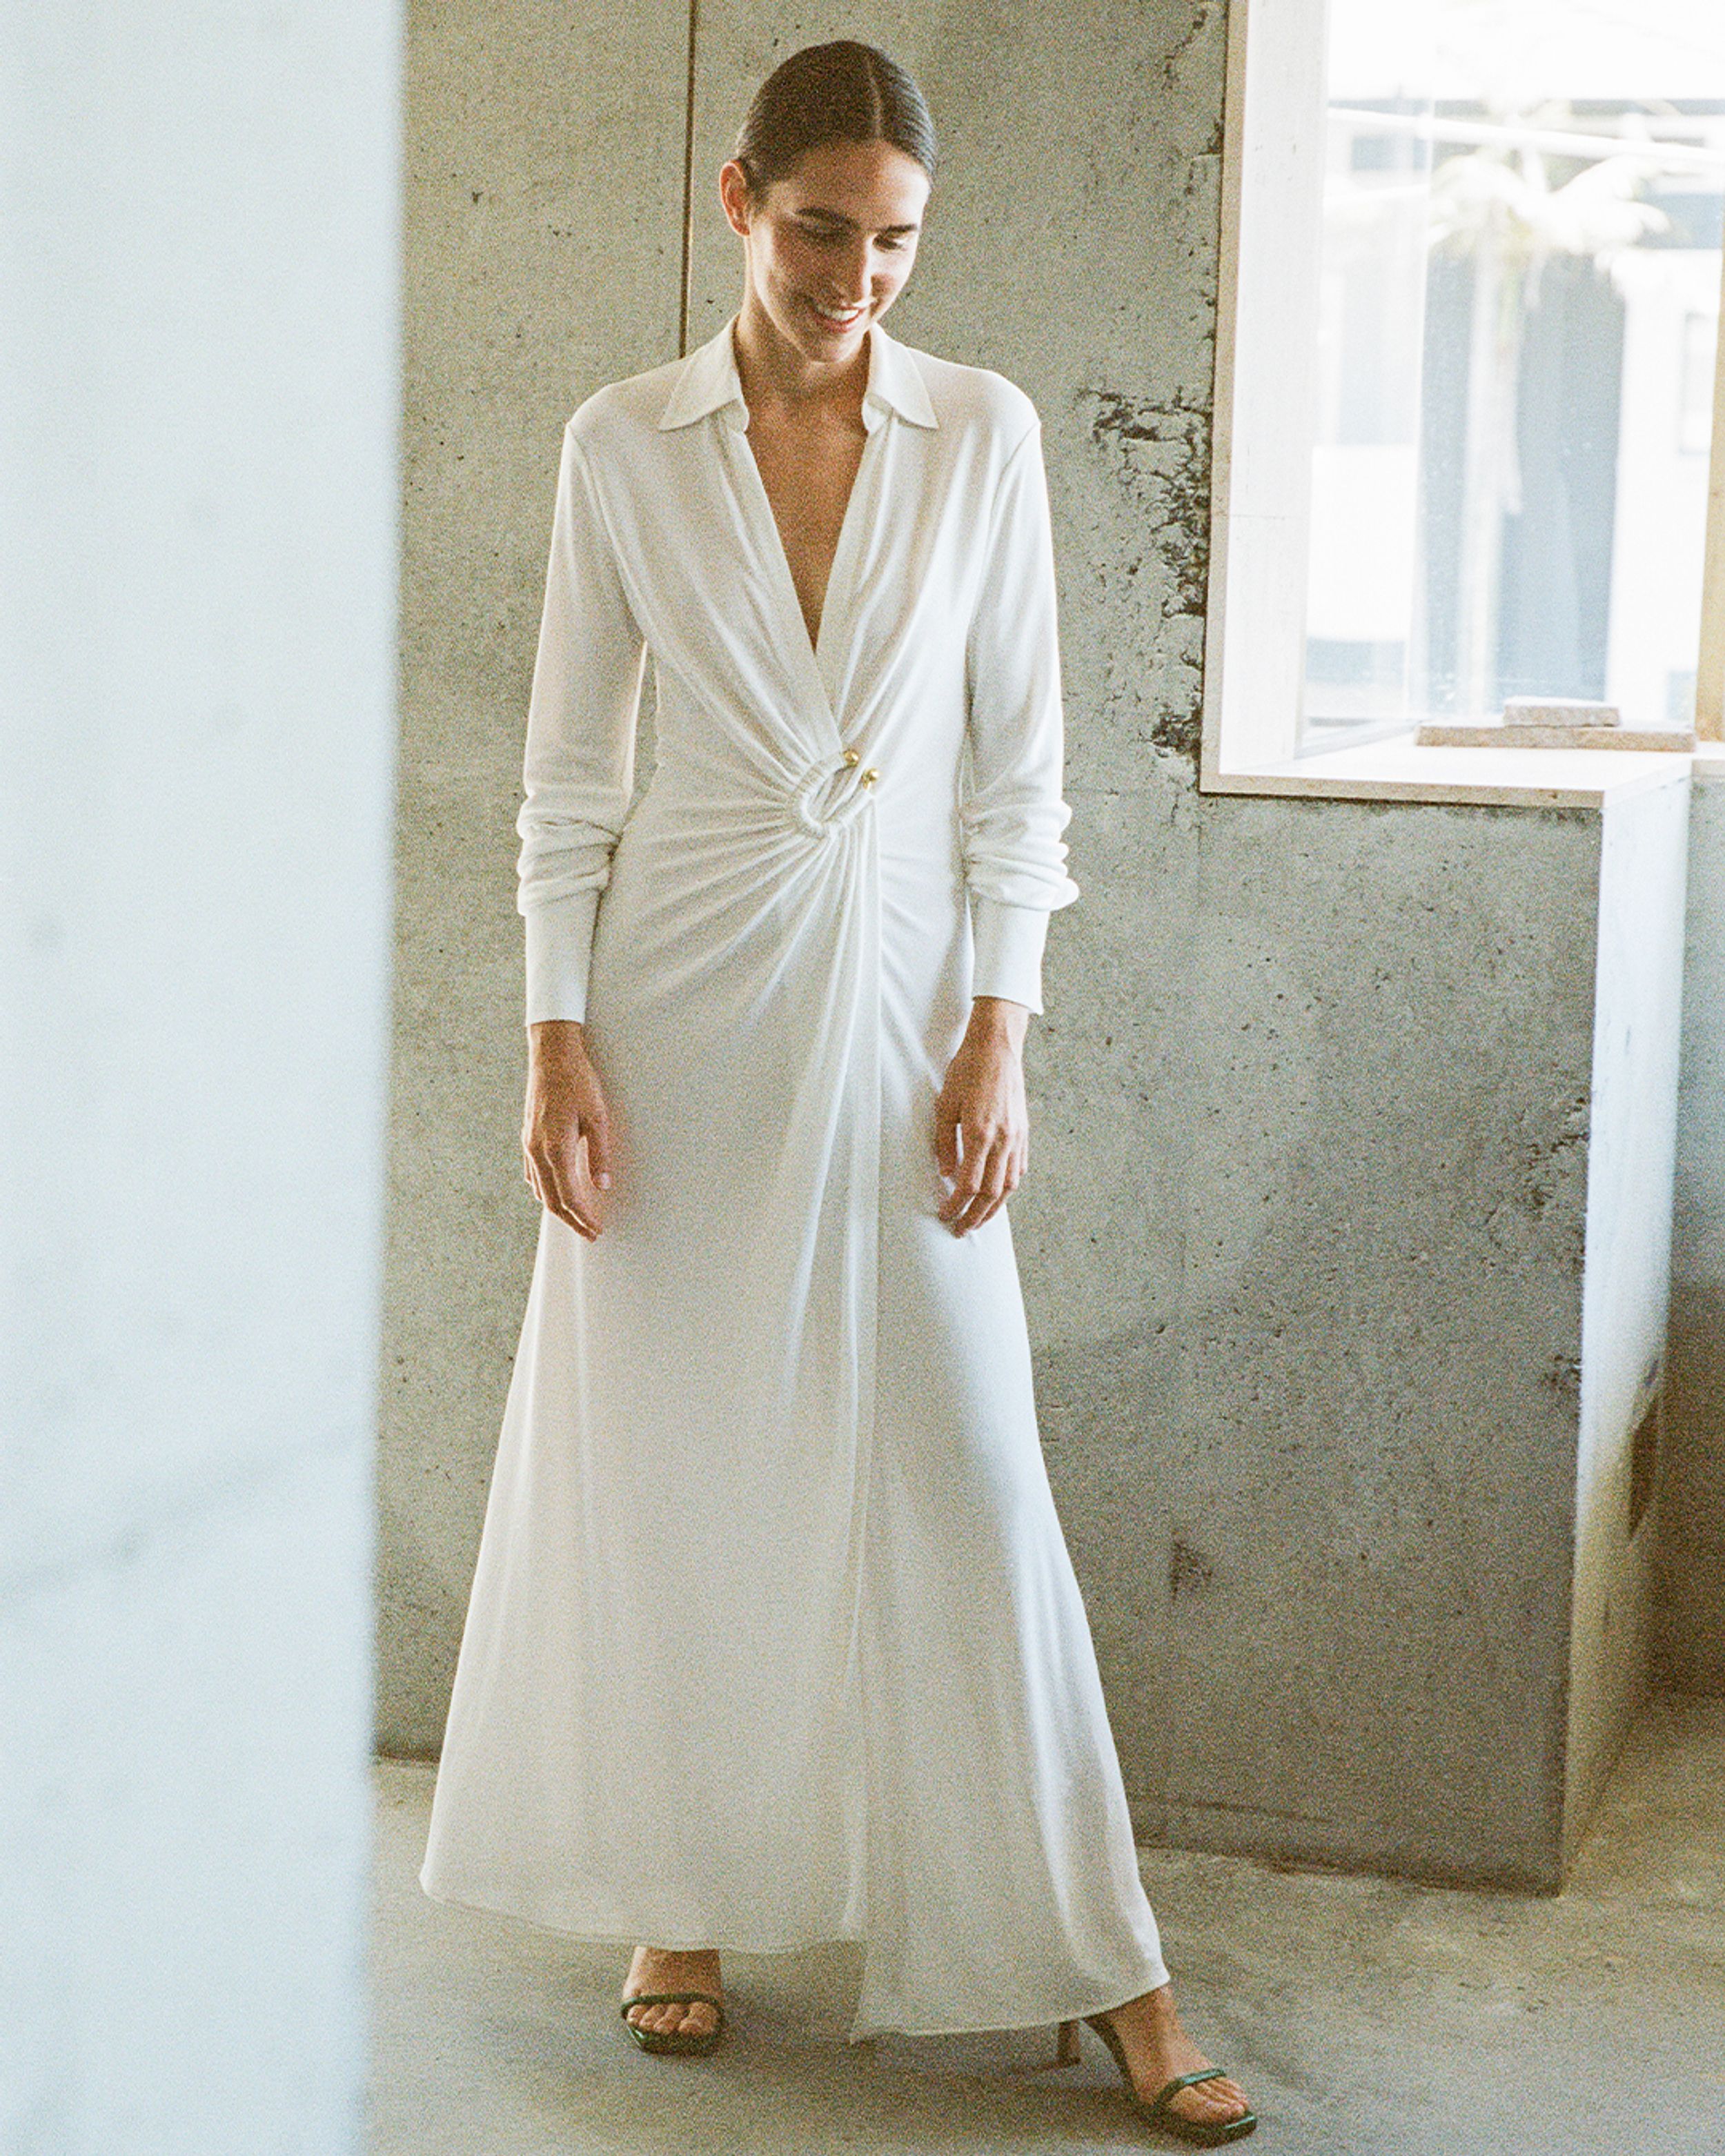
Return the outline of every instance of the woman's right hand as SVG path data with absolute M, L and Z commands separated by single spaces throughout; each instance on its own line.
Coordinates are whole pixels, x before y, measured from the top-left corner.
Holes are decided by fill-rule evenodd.
M 578 1021 L 538 1021 L 529 1028 L 530 1063 L 522 1135 L 524 1178 L 542 1204 L 587 1240 L 595 1240 L 603 1224 L 604 1198 L 611 1182 L 608 1116 L 603 1091 L 586 1048 L 583 1027 Z

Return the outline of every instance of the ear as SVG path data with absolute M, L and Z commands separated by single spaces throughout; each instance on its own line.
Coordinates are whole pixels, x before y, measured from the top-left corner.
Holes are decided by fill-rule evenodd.
M 741 237 L 747 238 L 751 227 L 752 208 L 747 176 L 742 165 L 733 158 L 722 167 L 719 177 L 719 189 L 722 208 L 732 229 Z

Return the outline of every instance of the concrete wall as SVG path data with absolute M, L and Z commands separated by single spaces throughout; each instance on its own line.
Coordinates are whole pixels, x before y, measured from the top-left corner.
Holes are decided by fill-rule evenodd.
M 1090 1604 L 1129 1785 L 1146 1835 L 1467 1876 L 1554 1881 L 1564 1799 L 1602 820 L 1595 814 L 1205 798 L 1196 789 L 1224 15 L 1217 4 L 864 6 L 828 16 L 743 0 L 705 0 L 697 83 L 692 341 L 711 332 L 737 301 L 740 269 L 710 189 L 751 88 L 785 51 L 827 34 L 874 37 L 917 69 L 942 124 L 946 161 L 922 261 L 892 326 L 908 341 L 1008 372 L 1043 411 L 1061 566 L 1074 868 L 1085 898 L 1053 927 L 1048 1019 L 1035 1029 L 1036 1161 L 1015 1209 L 1051 1470 Z M 529 1260 L 529 1222 L 515 1199 L 519 945 L 507 872 L 514 776 L 544 544 L 521 505 L 549 500 L 557 405 L 530 480 L 501 478 L 459 547 L 471 613 L 516 624 L 462 711 L 433 682 L 436 608 L 409 601 L 408 755 L 470 777 L 435 839 L 443 886 L 411 875 L 403 921 L 403 1014 L 435 1008 L 439 1044 L 485 1039 L 485 1055 L 404 1104 L 391 1293 L 397 1396 L 387 1460 L 386 1743 L 436 1748 Z M 459 280 L 444 275 L 465 196 L 451 188 L 418 213 L 449 229 L 414 249 L 415 310 L 489 326 L 482 392 L 421 357 L 411 439 L 425 446 L 511 377 L 514 329 L 490 295 L 557 275 L 556 250 L 524 223 L 483 242 Z M 416 80 L 438 80 L 496 162 L 470 184 L 506 191 L 540 137 L 510 46 L 516 14 L 429 8 L 415 18 Z M 609 229 L 657 264 L 664 179 L 642 151 Z M 572 338 L 615 320 L 608 290 L 573 294 Z M 439 1160 L 447 1196 L 409 1170 L 413 1147 Z
M 1692 793 L 1687 941 L 1663 1486 L 1661 1660 L 1666 1676 L 1682 1688 L 1725 1693 L 1725 766 L 1709 758 L 1697 763 Z
M 0 15 L 0 1081 L 3 1092 L 0 1745 L 1 2147 L 20 2156 L 218 2156 L 267 2149 L 328 2156 L 359 2147 L 369 1799 L 372 1525 L 393 740 L 398 22 L 380 0 L 47 8 L 16 1 Z
M 378 1739 L 387 1751 L 434 1752 L 440 1740 L 483 1506 L 530 1267 L 537 1214 L 521 1178 L 519 1136 L 525 1055 L 521 921 L 513 910 L 515 816 L 562 429 L 574 404 L 597 386 L 676 355 L 688 20 L 680 0 L 582 9 L 510 0 L 510 5 L 417 5 L 409 12 L 406 151 L 401 767 L 389 1237 L 380 1445 Z

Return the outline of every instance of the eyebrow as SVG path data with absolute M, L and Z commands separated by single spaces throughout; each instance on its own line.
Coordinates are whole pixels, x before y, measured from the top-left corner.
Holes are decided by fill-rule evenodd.
M 856 221 L 842 213 L 819 205 L 809 205 L 798 209 L 795 213 L 800 216 L 816 218 L 850 230 L 861 230 Z M 907 222 L 876 228 L 882 234 L 900 234 L 915 232 L 920 228 L 916 222 Z

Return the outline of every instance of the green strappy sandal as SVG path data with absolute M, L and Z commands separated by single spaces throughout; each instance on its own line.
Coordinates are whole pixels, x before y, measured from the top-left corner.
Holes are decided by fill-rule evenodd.
M 719 1997 L 702 1991 L 689 1990 L 673 1993 L 632 1994 L 622 2001 L 619 2013 L 629 2034 L 642 2050 L 653 2053 L 702 2056 L 712 2051 L 723 2036 L 726 2026 L 724 2001 Z M 718 2017 L 714 2029 L 706 2033 L 663 2032 L 644 2030 L 628 2020 L 629 2011 L 634 2005 L 685 2004 L 705 2002 L 716 2007 Z
M 1123 2046 L 1111 2025 L 1100 2016 L 1083 2017 L 1106 2044 L 1126 2082 L 1128 2100 L 1143 2117 L 1159 2129 L 1199 2145 L 1214 2146 L 1233 2142 L 1251 2133 L 1258 2123 L 1256 2113 L 1250 2110 L 1234 2120 L 1213 2123 L 1192 2120 L 1169 2108 L 1170 2099 L 1183 2088 L 1226 2076 L 1223 2068 L 1211 2067 L 1170 2079 L 1151 2100 L 1137 2095 Z M 1077 2058 L 1077 2035 L 1076 2021 L 1060 2025 L 1058 2063 L 1070 2063 Z

